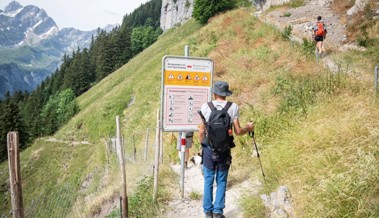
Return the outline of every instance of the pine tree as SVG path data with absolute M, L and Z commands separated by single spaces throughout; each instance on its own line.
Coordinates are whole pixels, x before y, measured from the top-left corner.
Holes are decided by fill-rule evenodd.
M 9 92 L 6 96 L 6 100 L 2 104 L 0 111 L 0 141 L 1 145 L 0 150 L 0 160 L 2 161 L 7 158 L 7 136 L 8 132 L 13 131 L 17 131 L 19 135 L 19 145 L 21 149 L 26 147 L 29 137 L 26 130 L 23 119 L 22 119 L 19 107 L 18 107 L 17 103 L 14 99 L 10 97 Z

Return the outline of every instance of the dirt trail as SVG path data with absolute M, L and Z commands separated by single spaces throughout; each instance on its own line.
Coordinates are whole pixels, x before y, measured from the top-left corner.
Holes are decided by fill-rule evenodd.
M 270 12 L 266 13 L 256 13 L 257 17 L 264 22 L 272 24 L 278 27 L 279 29 L 284 30 L 285 27 L 291 25 L 293 29 L 292 32 L 293 39 L 297 41 L 302 41 L 303 38 L 311 39 L 311 31 L 308 30 L 315 25 L 317 16 L 321 15 L 323 19 L 327 28 L 328 32 L 324 45 L 328 49 L 341 49 L 347 42 L 346 28 L 346 24 L 342 24 L 340 15 L 339 15 L 331 9 L 329 4 L 326 4 L 319 1 L 310 1 L 304 6 L 296 8 L 284 9 L 277 10 Z M 291 16 L 283 16 L 286 14 Z
M 337 72 L 342 69 L 340 67 L 333 58 L 333 53 L 346 51 L 349 50 L 358 50 L 362 51 L 366 49 L 359 46 L 354 42 L 348 42 L 346 24 L 341 23 L 342 17 L 330 8 L 330 1 L 320 0 L 316 1 L 307 1 L 305 5 L 301 7 L 285 9 L 285 8 L 269 12 L 257 12 L 253 14 L 255 16 L 263 22 L 269 24 L 276 26 L 282 32 L 285 28 L 285 27 L 290 25 L 292 28 L 291 40 L 302 43 L 304 38 L 313 41 L 311 29 L 316 23 L 316 18 L 320 15 L 325 23 L 328 31 L 326 38 L 323 43 L 326 53 L 323 53 L 319 61 L 323 65 L 332 72 Z
M 178 217 L 184 218 L 203 217 L 204 215 L 202 208 L 202 197 L 198 200 L 190 199 L 191 193 L 195 193 L 201 196 L 203 195 L 203 186 L 204 182 L 202 174 L 200 168 L 191 164 L 185 173 L 184 198 L 185 199 L 181 199 L 179 189 L 176 194 L 176 199 L 168 203 L 168 212 L 167 210 L 163 217 L 167 218 L 171 218 Z M 262 186 L 258 179 L 254 180 L 246 180 L 239 184 L 235 184 L 231 186 L 228 186 L 226 193 L 226 207 L 224 210 L 224 215 L 228 218 L 242 218 L 238 204 L 239 199 L 244 196 L 244 193 L 249 194 L 247 195 L 257 194 L 261 187 Z M 180 165 L 173 165 L 172 167 L 175 172 L 180 176 Z M 214 193 L 217 187 L 214 184 Z
M 63 143 L 68 144 L 74 146 L 81 144 L 87 144 L 85 145 L 91 144 L 93 144 L 87 141 L 66 141 L 58 139 L 51 137 L 49 137 L 49 138 L 44 141 L 51 142 Z

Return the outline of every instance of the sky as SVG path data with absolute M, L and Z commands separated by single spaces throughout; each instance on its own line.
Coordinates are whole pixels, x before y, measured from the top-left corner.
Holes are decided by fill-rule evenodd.
M 147 2 L 150 0 L 16 0 L 23 6 L 34 5 L 45 10 L 48 15 L 54 20 L 60 29 L 67 27 L 74 27 L 74 28 L 87 31 L 96 29 L 99 27 L 104 27 L 108 24 L 121 24 L 124 16 L 125 15 L 131 12 L 142 4 Z M 3 10 L 13 0 L 0 0 L 0 9 Z

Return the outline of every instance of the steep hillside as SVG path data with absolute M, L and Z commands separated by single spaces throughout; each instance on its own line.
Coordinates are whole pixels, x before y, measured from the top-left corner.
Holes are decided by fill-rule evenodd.
M 81 111 L 51 139 L 43 138 L 36 141 L 34 145 L 22 154 L 21 163 L 26 208 L 34 207 L 33 201 L 43 194 L 51 206 L 41 201 L 35 209 L 49 208 L 44 217 L 49 217 L 49 213 L 57 216 L 65 214 L 69 217 L 92 217 L 96 214 L 108 214 L 112 207 L 117 209 L 117 199 L 120 183 L 115 155 L 107 156 L 104 141 L 115 134 L 115 115 L 121 115 L 123 132 L 126 142 L 126 154 L 128 160 L 132 157 L 134 141 L 138 155 L 142 154 L 146 128 L 154 129 L 157 109 L 160 101 L 161 63 L 163 55 L 182 55 L 184 46 L 189 44 L 192 56 L 213 58 L 215 64 L 214 81 L 227 80 L 234 92 L 231 100 L 241 105 L 241 123 L 253 119 L 256 124 L 256 140 L 260 147 L 262 161 L 266 174 L 266 180 L 260 193 L 271 193 L 280 185 L 287 185 L 291 193 L 293 208 L 298 217 L 374 217 L 378 215 L 378 159 L 379 119 L 378 102 L 374 96 L 371 76 L 375 64 L 370 59 L 370 52 L 352 52 L 334 54 L 330 57 L 339 67 L 337 73 L 332 73 L 308 57 L 303 45 L 291 45 L 284 35 L 272 26 L 263 24 L 246 9 L 239 9 L 212 18 L 209 24 L 202 27 L 192 20 L 178 28 L 166 32 L 159 40 L 128 63 L 107 77 L 77 99 Z M 137 156 L 137 161 L 128 161 L 127 168 L 128 190 L 131 195 L 130 202 L 131 217 L 165 217 L 165 202 L 178 197 L 178 178 L 167 165 L 177 161 L 174 136 L 167 132 L 164 136 L 164 163 L 161 169 L 160 186 L 157 205 L 151 201 L 151 176 L 153 153 L 151 148 L 147 161 L 142 161 L 142 156 Z M 251 139 L 246 136 L 236 138 L 237 147 L 233 149 L 233 168 L 230 175 L 230 186 L 238 186 L 247 180 L 261 178 L 259 165 L 255 157 L 251 156 Z M 246 193 L 239 200 L 243 217 L 264 217 L 266 212 L 258 195 Z M 6 162 L 1 165 L 1 191 L 2 213 L 9 211 L 9 194 L 6 183 L 7 173 Z M 62 194 L 56 194 L 58 190 L 65 190 L 66 184 L 75 184 Z M 193 152 L 200 147 L 196 137 Z M 149 134 L 154 138 L 154 130 Z

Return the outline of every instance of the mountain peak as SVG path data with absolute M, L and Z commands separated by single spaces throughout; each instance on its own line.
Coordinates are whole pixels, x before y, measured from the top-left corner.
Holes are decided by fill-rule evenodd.
M 7 13 L 10 12 L 15 11 L 22 8 L 23 6 L 19 3 L 17 1 L 13 1 L 11 2 L 5 7 L 5 11 L 3 12 Z
M 14 47 L 26 45 L 33 45 L 38 44 L 41 40 L 46 39 L 56 34 L 60 31 L 58 27 L 52 18 L 48 16 L 45 10 L 33 5 L 22 6 L 21 4 L 16 1 L 12 1 L 6 6 L 5 11 L 1 13 L 0 20 L 0 46 L 10 47 Z

